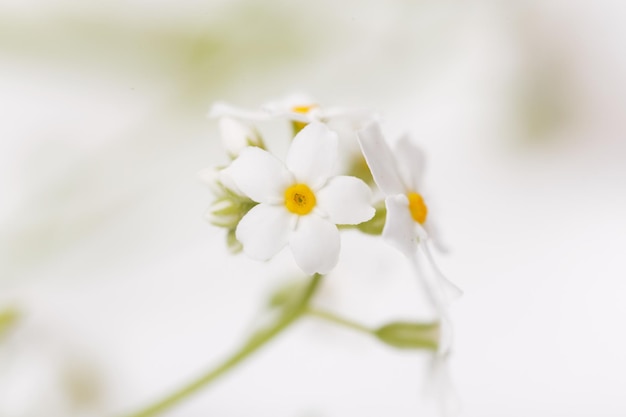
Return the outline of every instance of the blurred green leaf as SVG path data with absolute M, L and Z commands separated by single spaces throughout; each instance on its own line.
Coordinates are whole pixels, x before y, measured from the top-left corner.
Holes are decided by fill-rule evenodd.
M 15 325 L 19 318 L 19 314 L 16 310 L 12 309 L 8 309 L 0 312 L 0 340 L 6 335 L 11 328 Z

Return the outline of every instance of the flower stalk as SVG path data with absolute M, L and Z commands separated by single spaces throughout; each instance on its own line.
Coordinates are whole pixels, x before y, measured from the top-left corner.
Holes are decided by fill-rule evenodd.
M 275 324 L 254 334 L 241 348 L 219 365 L 158 402 L 138 412 L 128 415 L 128 417 L 150 417 L 159 415 L 170 409 L 207 386 L 238 365 L 280 334 L 304 314 L 311 299 L 315 293 L 322 279 L 322 275 L 314 274 L 299 300 L 283 313 Z

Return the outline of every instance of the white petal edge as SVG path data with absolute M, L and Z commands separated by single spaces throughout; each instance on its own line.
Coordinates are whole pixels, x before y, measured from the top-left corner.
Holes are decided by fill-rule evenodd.
M 259 204 L 251 209 L 241 220 L 238 225 L 236 231 L 236 237 L 243 246 L 243 250 L 245 254 L 254 259 L 263 261 L 269 259 L 281 250 L 288 242 L 295 220 L 294 215 L 289 213 L 284 207 L 265 204 Z
M 373 122 L 357 132 L 358 140 L 362 151 L 376 183 L 385 196 L 400 194 L 406 192 L 406 188 L 402 182 L 396 169 L 396 161 L 390 149 L 385 140 L 378 122 Z
M 394 148 L 394 155 L 397 162 L 397 170 L 403 182 L 411 191 L 418 192 L 421 188 L 421 181 L 423 176 L 425 160 L 425 156 L 421 150 L 411 139 L 409 135 L 405 134 L 399 139 Z
M 316 193 L 317 205 L 322 213 L 327 216 L 330 221 L 335 224 L 358 224 L 373 218 L 375 211 L 371 204 L 372 197 L 370 188 L 361 180 L 357 178 L 349 176 L 335 176 L 325 186 Z
M 340 239 L 339 232 L 336 226 L 328 221 L 314 214 L 299 217 L 297 227 L 291 235 L 289 243 L 291 250 L 297 265 L 306 273 L 310 275 L 316 273 L 325 274 L 331 271 L 336 265 L 339 259 L 340 245 Z
M 228 173 L 239 190 L 256 202 L 278 204 L 284 202 L 284 191 L 294 180 L 281 161 L 268 152 L 256 147 L 248 147 L 243 149 L 239 157 L 232 162 L 228 169 Z
M 306 184 L 311 188 L 316 190 L 323 186 L 328 180 L 332 174 L 338 155 L 338 141 L 337 134 L 329 130 L 327 126 L 318 122 L 311 122 L 296 135 L 287 154 L 286 165 L 289 170 L 294 176 L 297 182 Z
M 343 124 L 352 131 L 361 129 L 369 123 L 379 119 L 378 114 L 371 110 L 356 108 L 346 108 L 336 107 L 334 108 L 324 109 L 320 115 L 320 119 L 332 126 L 334 124 Z
M 419 226 L 412 218 L 408 207 L 409 203 L 407 197 L 402 194 L 387 197 L 385 201 L 387 210 L 385 225 L 382 234 L 383 238 L 391 245 L 408 257 L 413 257 L 415 253 L 420 240 L 416 226 Z

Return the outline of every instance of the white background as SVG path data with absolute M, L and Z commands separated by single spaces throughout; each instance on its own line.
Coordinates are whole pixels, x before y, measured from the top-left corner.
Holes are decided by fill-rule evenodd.
M 124 414 L 156 399 L 213 365 L 237 345 L 258 321 L 266 297 L 278 284 L 299 277 L 286 252 L 267 265 L 227 254 L 222 231 L 202 221 L 212 196 L 195 175 L 202 168 L 225 162 L 214 123 L 204 116 L 215 99 L 252 107 L 294 91 L 306 91 L 324 104 L 378 108 L 384 115 L 390 136 L 409 130 L 428 154 L 427 185 L 450 254 L 437 257 L 442 268 L 466 293 L 452 309 L 457 334 L 450 370 L 463 406 L 461 416 L 626 416 L 625 264 L 626 206 L 626 79 L 624 8 L 616 2 L 356 2 L 163 2 L 111 2 L 88 6 L 82 2 L 2 1 L 0 14 L 0 308 L 14 306 L 23 314 L 18 326 L 0 344 L 0 417 Z M 433 400 L 425 399 L 427 354 L 394 351 L 362 336 L 307 319 L 226 378 L 173 411 L 171 416 L 407 416 L 437 414 Z M 346 234 L 339 268 L 327 279 L 317 302 L 370 325 L 419 316 L 421 299 L 399 256 L 379 242 Z M 546 117 L 536 125 L 533 111 Z

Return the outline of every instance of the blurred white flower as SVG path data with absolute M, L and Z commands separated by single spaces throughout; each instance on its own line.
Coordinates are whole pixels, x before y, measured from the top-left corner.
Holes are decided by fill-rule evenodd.
M 371 191 L 365 183 L 352 176 L 331 176 L 337 156 L 337 135 L 321 123 L 313 122 L 296 135 L 289 150 L 284 164 L 268 152 L 256 147 L 245 148 L 229 167 L 228 173 L 238 189 L 251 199 L 259 204 L 253 207 L 242 219 L 236 229 L 236 237 L 242 243 L 244 252 L 256 260 L 268 260 L 288 244 L 296 262 L 301 269 L 308 274 L 328 272 L 337 264 L 340 246 L 339 232 L 335 224 L 358 224 L 371 218 L 375 212 L 371 204 Z
M 101 371 L 83 344 L 70 337 L 64 328 L 55 323 L 54 315 L 45 304 L 45 299 L 36 295 L 18 292 L 8 292 L 12 295 L 6 298 L 6 292 L 1 296 L 3 300 L 17 298 L 23 311 L 12 313 L 8 309 L 3 314 L 0 307 L 0 316 L 4 316 L 6 325 L 7 312 L 16 315 L 10 327 L 0 335 L 0 417 L 23 417 L 36 416 L 57 417 L 102 415 L 105 393 Z M 4 304 L 0 299 L 0 306 Z
M 376 183 L 384 195 L 387 211 L 385 224 L 382 235 L 384 239 L 416 263 L 418 246 L 423 250 L 439 278 L 439 283 L 434 288 L 432 283 L 428 284 L 432 296 L 441 301 L 434 301 L 435 305 L 440 303 L 447 304 L 448 300 L 460 296 L 462 292 L 438 270 L 425 242 L 432 236 L 428 210 L 420 191 L 424 160 L 423 154 L 411 141 L 408 136 L 403 136 L 397 143 L 393 152 L 385 140 L 379 124 L 374 122 L 357 132 L 359 143 Z
M 263 104 L 260 110 L 247 110 L 221 102 L 215 103 L 211 108 L 208 115 L 211 118 L 218 118 L 229 117 L 243 120 L 256 121 L 278 118 L 282 118 L 293 122 L 296 131 L 300 130 L 309 123 L 315 121 L 332 124 L 338 123 L 346 124 L 353 130 L 363 127 L 367 123 L 377 118 L 376 114 L 370 110 L 339 107 L 322 107 L 315 99 L 303 94 L 292 94 L 280 99 Z

